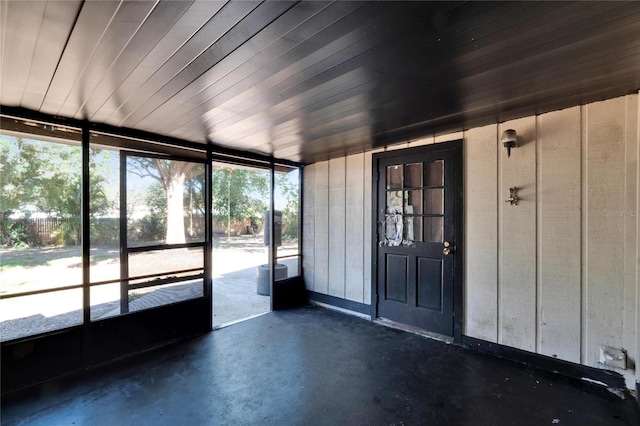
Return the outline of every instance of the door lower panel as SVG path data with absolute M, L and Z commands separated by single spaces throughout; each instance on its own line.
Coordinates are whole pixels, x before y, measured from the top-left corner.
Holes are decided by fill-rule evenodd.
M 386 259 L 385 299 L 406 304 L 407 300 L 408 283 L 409 277 L 408 272 L 408 257 L 403 255 L 391 254 L 387 254 Z
M 442 259 L 436 259 L 421 257 L 417 257 L 417 273 L 416 290 L 417 296 L 416 298 L 418 307 L 442 312 L 442 296 L 443 292 L 442 285 L 444 281 L 443 272 L 443 263 Z

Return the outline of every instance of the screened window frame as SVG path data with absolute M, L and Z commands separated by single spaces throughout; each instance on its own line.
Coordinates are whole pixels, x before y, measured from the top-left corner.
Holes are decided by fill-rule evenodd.
M 18 133 L 52 141 L 58 140 L 64 143 L 71 143 L 68 139 L 56 138 L 55 129 L 66 128 L 78 129 L 81 141 L 73 141 L 81 146 L 82 159 L 81 190 L 82 196 L 81 227 L 82 283 L 65 286 L 21 292 L 13 292 L 0 295 L 0 300 L 79 289 L 83 289 L 82 300 L 83 320 L 81 324 L 40 333 L 31 334 L 7 340 L 3 342 L 34 338 L 63 330 L 80 326 L 86 326 L 99 320 L 91 320 L 90 288 L 124 281 L 121 278 L 91 282 L 90 271 L 90 250 L 91 246 L 90 225 L 90 194 L 89 179 L 90 151 L 91 147 L 113 147 L 137 155 L 180 161 L 187 161 L 205 164 L 205 242 L 178 244 L 168 244 L 139 248 L 158 250 L 177 248 L 203 247 L 204 255 L 204 270 L 202 276 L 204 288 L 202 298 L 211 298 L 212 273 L 211 266 L 212 243 L 211 222 L 211 168 L 214 161 L 262 168 L 270 170 L 270 210 L 274 211 L 275 168 L 295 168 L 299 169 L 298 198 L 298 235 L 297 254 L 285 257 L 299 257 L 297 277 L 302 275 L 302 241 L 303 181 L 302 164 L 248 152 L 239 151 L 210 144 L 204 145 L 130 129 L 122 129 L 111 126 L 79 120 L 56 117 L 24 110 L 19 113 L 0 114 L 0 129 L 7 133 Z M 274 266 L 278 261 L 272 243 L 269 247 L 269 263 L 271 267 L 271 283 L 274 284 Z M 92 142 L 91 134 L 101 135 L 101 140 Z M 170 284 L 168 280 L 154 285 Z M 271 216 L 271 230 L 273 230 L 273 214 Z M 155 284 L 150 284 L 143 287 L 151 287 Z M 118 246 L 122 249 L 122 240 Z M 195 275 L 199 280 L 200 274 Z M 176 272 L 190 272 L 190 270 Z M 178 278 L 178 282 L 185 280 Z

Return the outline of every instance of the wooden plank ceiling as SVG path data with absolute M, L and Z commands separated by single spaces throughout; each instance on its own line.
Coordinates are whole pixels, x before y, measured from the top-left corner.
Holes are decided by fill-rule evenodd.
M 199 143 L 212 142 L 219 145 L 309 163 L 415 137 L 454 131 L 631 93 L 640 89 L 640 2 L 373 2 L 201 1 L 1 1 L 2 18 L 0 105 L 156 133 Z

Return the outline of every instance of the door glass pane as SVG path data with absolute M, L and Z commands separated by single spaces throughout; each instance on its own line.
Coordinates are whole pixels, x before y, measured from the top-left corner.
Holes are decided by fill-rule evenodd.
M 299 205 L 300 193 L 299 176 L 300 178 L 299 169 L 285 166 L 277 166 L 275 172 L 275 179 L 274 194 L 275 210 L 281 212 L 281 245 L 277 247 L 277 255 L 276 280 L 288 278 L 299 275 L 299 240 L 298 229 L 300 216 Z
M 405 164 L 405 180 L 404 184 L 405 188 L 418 188 L 422 187 L 422 163 L 415 163 L 411 164 Z
M 386 213 L 401 213 L 403 205 L 402 195 L 402 191 L 389 191 L 385 194 L 387 194 Z
M 422 191 L 418 190 L 414 190 L 412 191 L 405 191 L 405 197 L 404 214 L 422 214 Z
M 400 165 L 387 166 L 387 176 L 386 180 L 387 184 L 387 189 L 402 189 L 403 185 L 403 167 L 404 166 Z
M 425 163 L 425 186 L 444 186 L 444 160 L 439 160 L 437 161 Z
M 422 217 L 418 216 L 419 217 L 404 217 L 404 232 L 403 239 L 409 242 L 417 241 L 418 242 L 422 241 Z
M 424 214 L 444 214 L 444 189 L 424 189 Z
M 443 242 L 444 217 L 424 217 L 425 233 L 425 241 L 430 242 Z

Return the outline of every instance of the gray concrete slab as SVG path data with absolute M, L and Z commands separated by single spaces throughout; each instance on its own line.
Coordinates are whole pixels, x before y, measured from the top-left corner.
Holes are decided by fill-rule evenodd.
M 445 425 L 638 425 L 639 419 L 636 402 L 625 394 L 625 399 L 595 384 L 550 373 L 321 308 L 306 307 L 293 310 L 273 312 L 149 353 L 115 363 L 89 373 L 51 382 L 25 393 L 2 401 L 2 425 L 13 425 L 330 425 L 355 424 L 371 425 L 410 424 Z

